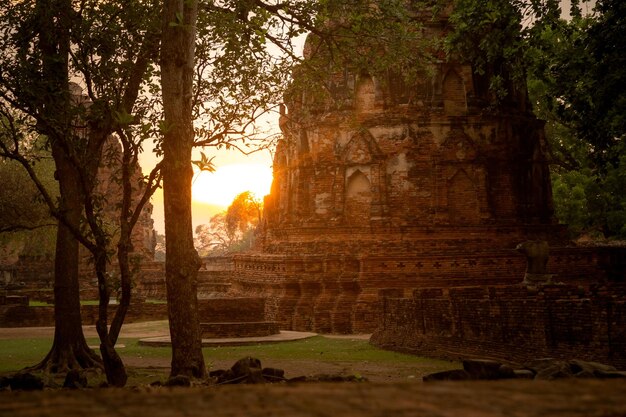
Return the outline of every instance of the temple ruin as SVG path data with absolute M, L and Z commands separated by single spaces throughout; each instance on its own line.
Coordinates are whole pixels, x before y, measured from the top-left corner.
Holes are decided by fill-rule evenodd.
M 304 89 L 288 95 L 279 123 L 284 136 L 277 146 L 274 162 L 274 182 L 265 203 L 265 214 L 256 252 L 233 257 L 232 294 L 265 296 L 268 316 L 288 329 L 338 333 L 371 332 L 376 328 L 383 311 L 381 300 L 388 296 L 402 297 L 419 288 L 518 284 L 523 280 L 527 260 L 514 249 L 522 242 L 530 240 L 548 241 L 551 248 L 549 270 L 561 281 L 570 283 L 605 277 L 602 253 L 570 247 L 565 228 L 554 219 L 549 171 L 545 153 L 544 123 L 533 115 L 525 86 L 508 82 L 508 98 L 498 104 L 489 88 L 489 75 L 478 75 L 468 63 L 442 60 L 432 68 L 432 73 L 409 86 L 400 74 L 376 75 L 346 70 L 328 74 L 323 88 L 330 93 L 322 100 Z M 445 14 L 425 20 L 426 33 L 439 37 L 448 23 Z M 310 59 L 315 38 L 308 37 L 304 58 Z

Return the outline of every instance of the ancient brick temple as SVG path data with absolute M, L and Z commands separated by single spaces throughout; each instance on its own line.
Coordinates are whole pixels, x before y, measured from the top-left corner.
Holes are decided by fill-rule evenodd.
M 601 261 L 595 252 L 566 248 L 565 228 L 558 225 L 553 213 L 550 178 L 545 153 L 544 123 L 531 112 L 525 86 L 509 83 L 507 100 L 495 107 L 487 76 L 478 76 L 469 64 L 442 61 L 433 68 L 433 74 L 410 86 L 404 82 L 401 74 L 381 76 L 347 70 L 327 75 L 327 100 L 311 99 L 306 90 L 290 95 L 279 123 L 285 138 L 277 146 L 274 162 L 274 183 L 265 203 L 265 221 L 259 237 L 259 253 L 234 257 L 233 287 L 240 293 L 266 296 L 269 316 L 291 329 L 330 332 L 367 332 L 375 329 L 380 311 L 379 296 L 424 287 L 518 283 L 524 276 L 525 258 L 514 250 L 518 243 L 531 239 L 548 240 L 552 248 L 550 271 L 566 281 L 598 276 L 597 264 Z M 428 24 L 428 32 L 435 36 L 447 25 L 444 16 Z M 310 39 L 304 55 L 312 51 Z

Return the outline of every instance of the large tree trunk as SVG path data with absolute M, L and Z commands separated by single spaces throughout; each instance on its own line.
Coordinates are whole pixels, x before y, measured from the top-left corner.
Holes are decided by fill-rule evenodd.
M 100 358 L 87 346 L 82 329 L 79 290 L 79 244 L 76 238 L 67 225 L 79 229 L 82 210 L 82 202 L 80 186 L 76 180 L 77 174 L 73 168 L 68 163 L 67 158 L 57 144 L 53 144 L 53 154 L 57 168 L 56 175 L 59 182 L 61 198 L 61 209 L 69 225 L 59 222 L 56 241 L 55 262 L 54 303 L 55 331 L 54 340 L 52 348 L 48 354 L 36 368 L 59 373 L 72 369 L 100 367 Z
M 67 223 L 59 222 L 56 241 L 54 294 L 55 300 L 55 335 L 52 349 L 36 368 L 56 372 L 63 372 L 69 369 L 99 367 L 99 358 L 87 346 L 82 329 L 80 309 L 78 270 L 79 266 L 79 244 L 70 228 L 79 229 L 82 210 L 82 195 L 77 172 L 73 167 L 66 146 L 63 146 L 64 135 L 72 135 L 71 126 L 70 98 L 68 82 L 69 33 L 72 15 L 71 0 L 37 0 L 37 6 L 39 37 L 39 48 L 42 54 L 42 70 L 51 87 L 43 98 L 45 103 L 44 111 L 49 112 L 45 116 L 50 122 L 45 128 L 50 137 L 52 152 L 56 167 L 56 175 L 60 189 L 60 210 Z
M 197 308 L 197 272 L 200 266 L 200 260 L 194 247 L 191 214 L 191 183 L 192 179 L 191 154 L 194 137 L 192 118 L 192 96 L 195 46 L 195 28 L 197 16 L 197 0 L 166 0 L 164 6 L 161 57 L 161 79 L 166 129 L 163 142 L 163 181 L 166 243 L 166 282 L 169 320 L 173 354 L 172 359 L 171 376 L 184 375 L 202 378 L 207 375 L 201 348 L 201 338 Z

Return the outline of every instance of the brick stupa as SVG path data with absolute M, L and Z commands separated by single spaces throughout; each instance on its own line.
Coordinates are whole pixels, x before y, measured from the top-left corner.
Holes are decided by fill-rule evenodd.
M 544 123 L 531 112 L 526 87 L 509 83 L 507 99 L 496 107 L 487 76 L 477 75 L 467 63 L 440 61 L 429 75 L 413 85 L 405 84 L 402 75 L 379 77 L 347 70 L 328 76 L 326 88 L 333 93 L 325 100 L 312 100 L 306 90 L 289 96 L 279 121 L 284 137 L 277 146 L 274 162 L 274 179 L 270 196 L 266 197 L 264 223 L 258 237 L 258 252 L 234 257 L 233 287 L 236 293 L 266 296 L 268 316 L 290 329 L 345 333 L 373 331 L 380 313 L 379 296 L 406 292 L 416 288 L 521 282 L 526 265 L 524 257 L 514 250 L 518 243 L 529 240 L 547 240 L 553 246 L 550 270 L 564 278 L 575 279 L 595 272 L 595 259 L 589 254 L 557 249 L 566 243 L 565 230 L 554 218 L 549 170 L 545 154 Z M 437 37 L 447 23 L 445 17 L 430 21 L 427 31 Z M 304 57 L 313 49 L 309 38 Z

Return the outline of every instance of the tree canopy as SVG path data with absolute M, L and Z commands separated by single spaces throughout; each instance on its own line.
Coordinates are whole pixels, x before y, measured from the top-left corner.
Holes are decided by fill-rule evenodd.
M 626 29 L 626 3 L 618 0 L 597 0 L 590 16 L 583 14 L 581 5 L 585 1 L 572 1 L 568 20 L 563 19 L 559 1 L 501 0 L 457 0 L 450 20 L 453 26 L 447 41 L 449 53 L 473 62 L 476 71 L 494 71 L 491 88 L 495 95 L 505 100 L 506 91 L 502 84 L 507 77 L 528 81 L 530 97 L 535 111 L 539 117 L 545 120 L 552 170 L 554 200 L 558 218 L 569 225 L 574 235 L 588 232 L 607 237 L 626 237 L 626 201 L 622 190 L 626 188 L 626 166 L 624 162 L 626 131 L 626 93 L 626 44 L 623 34 Z

